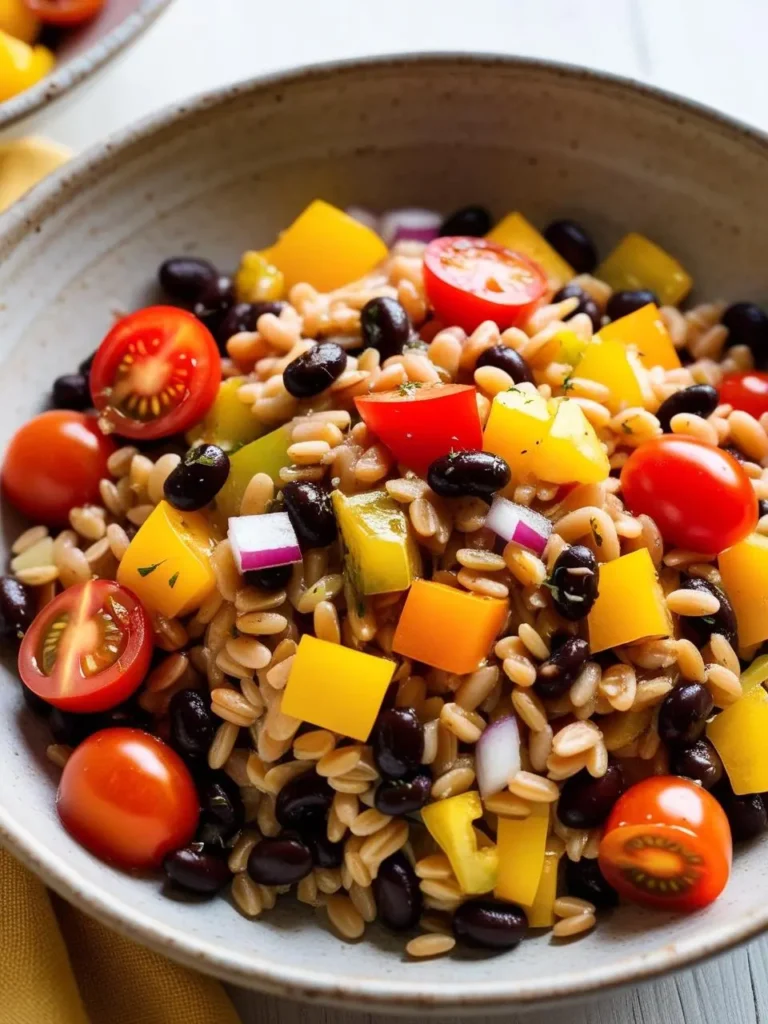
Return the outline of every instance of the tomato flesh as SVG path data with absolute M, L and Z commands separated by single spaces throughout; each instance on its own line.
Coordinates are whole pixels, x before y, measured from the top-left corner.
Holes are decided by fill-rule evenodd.
M 456 325 L 471 333 L 481 322 L 491 320 L 504 329 L 522 322 L 532 311 L 548 289 L 547 277 L 539 266 L 523 255 L 481 238 L 457 237 L 442 237 L 429 242 L 424 257 L 424 279 L 428 298 L 438 318 L 447 324 Z
M 743 539 L 755 528 L 758 516 L 757 500 L 749 479 L 741 465 L 726 452 L 696 439 L 680 435 L 663 435 L 647 442 L 635 450 L 627 461 L 621 473 L 622 495 L 633 515 L 646 514 L 653 518 L 666 542 L 674 546 L 707 554 L 716 554 Z
M 189 312 L 171 307 L 153 306 L 130 314 L 117 323 L 102 342 L 95 356 L 90 375 L 91 394 L 104 429 L 131 438 L 156 439 L 185 431 L 203 418 L 215 399 L 221 380 L 221 361 L 215 341 L 206 327 Z
M 719 803 L 706 791 L 688 780 L 674 776 L 653 776 L 634 785 L 617 801 L 606 824 L 599 852 L 599 865 L 607 881 L 626 898 L 644 905 L 666 910 L 691 911 L 707 905 L 720 895 L 729 878 L 732 858 L 732 840 L 727 818 Z
M 64 767 L 57 796 L 57 810 L 64 827 L 74 838 L 96 856 L 125 869 L 150 869 L 159 867 L 166 854 L 188 843 L 194 834 L 199 819 L 199 804 L 194 782 L 182 759 L 167 745 L 155 737 L 138 729 L 112 728 L 95 733 L 77 746 Z
M 433 461 L 453 450 L 482 449 L 482 429 L 477 408 L 475 388 L 467 385 L 447 384 L 420 385 L 409 383 L 389 392 L 375 393 L 355 399 L 358 412 L 365 423 L 391 451 L 400 462 L 424 476 Z
M 40 698 L 61 709 L 74 712 L 93 712 L 107 710 L 127 699 L 140 685 L 149 667 L 153 645 L 151 622 L 145 610 L 131 591 L 110 580 L 93 580 L 68 588 L 42 609 L 23 638 L 19 653 L 19 673 L 24 684 Z
M 42 21 L 48 24 L 62 26 L 74 26 L 94 18 L 104 6 L 106 0 L 24 0 L 25 6 Z
M 768 411 L 768 373 L 756 371 L 730 375 L 724 378 L 719 387 L 720 402 L 729 404 L 735 409 L 745 411 L 757 419 Z
M 70 508 L 90 503 L 100 503 L 99 480 L 108 475 L 107 459 L 115 449 L 114 442 L 103 435 L 95 416 L 61 410 L 51 410 L 35 417 L 19 428 L 10 441 L 2 467 L 2 483 L 5 494 L 14 506 L 29 518 L 54 526 L 67 526 Z

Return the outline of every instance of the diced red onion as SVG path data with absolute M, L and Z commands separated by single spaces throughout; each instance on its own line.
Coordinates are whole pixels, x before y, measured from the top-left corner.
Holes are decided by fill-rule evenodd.
M 363 207 L 355 206 L 348 206 L 345 211 L 348 215 L 376 232 L 380 234 L 380 217 L 373 212 Z
M 486 518 L 485 525 L 507 542 L 513 541 L 541 557 L 552 530 L 552 524 L 546 517 L 535 511 L 497 495 Z
M 442 218 L 440 214 L 430 210 L 418 208 L 405 208 L 389 211 L 380 218 L 379 232 L 385 244 L 391 247 L 397 242 L 403 240 L 410 240 L 428 243 L 438 236 Z
M 481 797 L 485 798 L 505 789 L 509 780 L 521 769 L 520 736 L 516 719 L 512 715 L 499 719 L 487 727 L 475 745 L 475 770 Z
M 267 514 L 231 517 L 228 523 L 228 535 L 237 567 L 241 573 L 251 570 L 270 568 L 300 562 L 302 557 L 297 538 L 287 513 L 281 512 Z

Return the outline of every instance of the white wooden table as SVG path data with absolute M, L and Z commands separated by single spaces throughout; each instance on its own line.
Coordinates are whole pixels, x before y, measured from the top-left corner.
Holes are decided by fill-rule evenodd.
M 142 40 L 76 95 L 12 130 L 13 135 L 41 132 L 78 149 L 176 99 L 258 73 L 315 61 L 378 53 L 426 50 L 470 50 L 513 53 L 551 58 L 603 69 L 661 85 L 768 129 L 768 0 L 460 0 L 199 0 L 177 0 Z M 752 1024 L 768 1021 L 768 938 L 679 976 L 572 1007 L 504 1018 L 510 1023 L 544 1024 L 555 1019 L 566 1024 Z M 372 1024 L 370 1015 L 326 1011 L 243 992 L 234 994 L 246 1024 Z

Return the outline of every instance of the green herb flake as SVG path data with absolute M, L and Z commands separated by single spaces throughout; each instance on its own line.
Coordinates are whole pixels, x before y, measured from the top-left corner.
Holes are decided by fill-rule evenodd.
M 398 386 L 397 390 L 402 397 L 412 397 L 417 390 L 423 386 L 422 382 L 408 381 Z
M 159 566 L 163 564 L 165 560 L 162 560 L 158 562 L 148 566 L 138 568 L 137 571 L 141 577 L 145 577 L 149 575 L 155 571 Z
M 595 540 L 596 544 L 601 547 L 603 543 L 603 538 L 598 529 L 597 522 L 595 518 L 591 518 L 590 521 L 591 530 Z
M 168 583 L 169 587 L 172 588 L 174 587 L 179 577 L 179 572 L 177 571 L 169 578 Z
M 563 381 L 562 386 L 563 390 L 566 394 L 575 387 L 573 381 L 572 374 L 568 374 Z
M 633 434 L 633 430 L 631 426 L 629 421 L 624 421 L 621 423 L 622 431 L 626 434 L 631 435 Z

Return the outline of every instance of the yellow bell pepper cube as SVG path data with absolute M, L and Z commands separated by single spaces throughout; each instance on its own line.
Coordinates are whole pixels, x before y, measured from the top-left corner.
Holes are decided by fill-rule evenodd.
M 515 483 L 533 474 L 533 463 L 537 448 L 543 442 L 552 420 L 552 412 L 547 402 L 532 385 L 528 387 L 516 387 L 497 394 L 493 401 L 483 437 L 483 449 L 502 457 L 510 467 L 513 479 L 508 488 L 503 493 L 506 497 L 509 487 L 513 492 Z
M 662 588 L 648 550 L 643 548 L 609 562 L 602 563 L 599 568 L 598 596 L 588 616 L 589 641 L 593 654 L 605 650 L 648 638 L 673 636 L 673 625 Z
M 280 427 L 242 447 L 230 455 L 230 470 L 226 481 L 216 498 L 217 509 L 224 521 L 231 517 L 239 515 L 242 498 L 251 479 L 257 473 L 265 473 L 271 477 L 276 485 L 281 485 L 279 470 L 292 462 L 286 451 L 291 443 L 291 428 L 287 425 Z
M 410 532 L 408 519 L 401 506 L 383 490 L 348 496 L 336 489 L 331 497 L 345 547 L 345 568 L 354 591 L 365 596 L 407 590 L 421 570 L 421 561 L 418 548 Z
M 724 588 L 736 615 L 740 645 L 748 647 L 768 639 L 768 537 L 754 533 L 720 554 L 718 564 Z
M 684 299 L 692 287 L 693 281 L 691 277 L 679 262 L 659 246 L 641 234 L 631 233 L 625 236 L 597 269 L 594 275 L 609 284 L 614 291 L 648 289 L 655 293 L 664 305 L 676 305 Z
M 324 729 L 364 742 L 369 737 L 395 669 L 393 661 L 364 653 L 304 634 L 299 644 L 284 693 L 281 708 L 284 713 Z
M 631 346 L 636 349 L 639 360 L 646 369 L 651 369 L 656 365 L 668 370 L 680 368 L 681 363 L 666 327 L 655 304 L 650 303 L 645 306 L 612 322 L 600 330 L 601 340 L 615 340 L 626 346 Z
M 745 694 L 768 680 L 768 655 L 762 655 L 754 660 L 741 675 L 742 692 Z
M 314 200 L 280 236 L 275 244 L 261 255 L 282 272 L 287 290 L 299 282 L 307 282 L 320 291 L 331 291 L 355 280 L 370 272 L 387 256 L 388 250 L 383 241 L 369 228 L 337 208 L 321 200 Z
M 231 377 L 221 383 L 216 399 L 203 420 L 187 433 L 186 439 L 190 445 L 202 442 L 215 444 L 227 452 L 231 452 L 256 439 L 264 433 L 264 426 L 252 413 L 250 407 L 238 399 L 238 391 L 248 378 L 242 377 Z
M 195 512 L 180 512 L 163 500 L 157 506 L 140 528 L 131 542 L 118 567 L 117 581 L 135 593 L 147 610 L 169 618 L 187 614 L 199 607 L 215 588 L 216 580 L 209 558 L 215 542 L 205 515 Z
M 234 285 L 237 301 L 251 303 L 280 300 L 285 292 L 284 274 L 271 263 L 261 251 L 247 251 L 242 255 L 240 264 L 234 278 Z
M 552 483 L 595 483 L 607 479 L 611 470 L 605 447 L 586 418 L 580 406 L 575 402 L 566 399 L 555 403 L 556 411 L 549 430 L 535 451 L 532 465 L 535 476 Z
M 17 39 L 29 44 L 33 43 L 39 35 L 41 28 L 41 23 L 23 0 L 0 0 L 0 30 Z
M 757 685 L 738 700 L 715 716 L 707 726 L 707 736 L 715 747 L 722 761 L 734 792 L 738 795 L 761 792 L 768 790 L 768 707 L 768 694 L 761 685 Z
M 487 239 L 511 250 L 519 252 L 538 263 L 548 277 L 551 289 L 555 292 L 575 276 L 575 271 L 552 247 L 540 233 L 518 212 L 513 212 L 504 217 L 487 235 Z
M 498 859 L 497 846 L 478 848 L 477 841 L 472 822 L 483 816 L 483 810 L 479 793 L 472 791 L 448 798 L 426 806 L 421 812 L 424 825 L 447 857 L 463 892 L 471 895 L 491 892 L 496 884 L 498 869 Z
M 557 330 L 554 339 L 558 345 L 553 356 L 553 361 L 568 364 L 573 367 L 577 366 L 584 354 L 589 343 L 587 339 L 578 337 L 575 332 L 564 327 Z
M 506 600 L 484 597 L 433 581 L 415 580 L 409 591 L 393 639 L 393 652 L 449 672 L 463 674 L 475 671 L 486 656 L 506 620 L 509 608 Z
M 53 53 L 42 45 L 31 46 L 19 39 L 15 38 L 4 31 L 0 31 L 0 101 L 4 101 L 31 87 L 44 78 L 54 68 L 55 60 Z
M 554 905 L 558 891 L 558 877 L 560 860 L 563 854 L 563 845 L 558 841 L 549 841 L 545 850 L 543 868 L 536 894 L 531 905 L 522 905 L 527 914 L 529 927 L 536 928 L 545 928 L 552 927 L 555 922 Z
M 601 333 L 593 338 L 587 347 L 582 358 L 574 368 L 573 376 L 601 383 L 609 389 L 610 394 L 605 403 L 613 414 L 626 408 L 644 405 L 645 391 L 643 384 L 645 372 L 636 353 L 614 339 L 604 339 Z
M 498 879 L 495 888 L 495 895 L 502 899 L 528 906 L 532 905 L 535 899 L 544 867 L 546 845 L 550 821 L 550 804 L 535 804 L 529 816 L 523 819 L 498 818 L 497 844 L 499 861 Z

